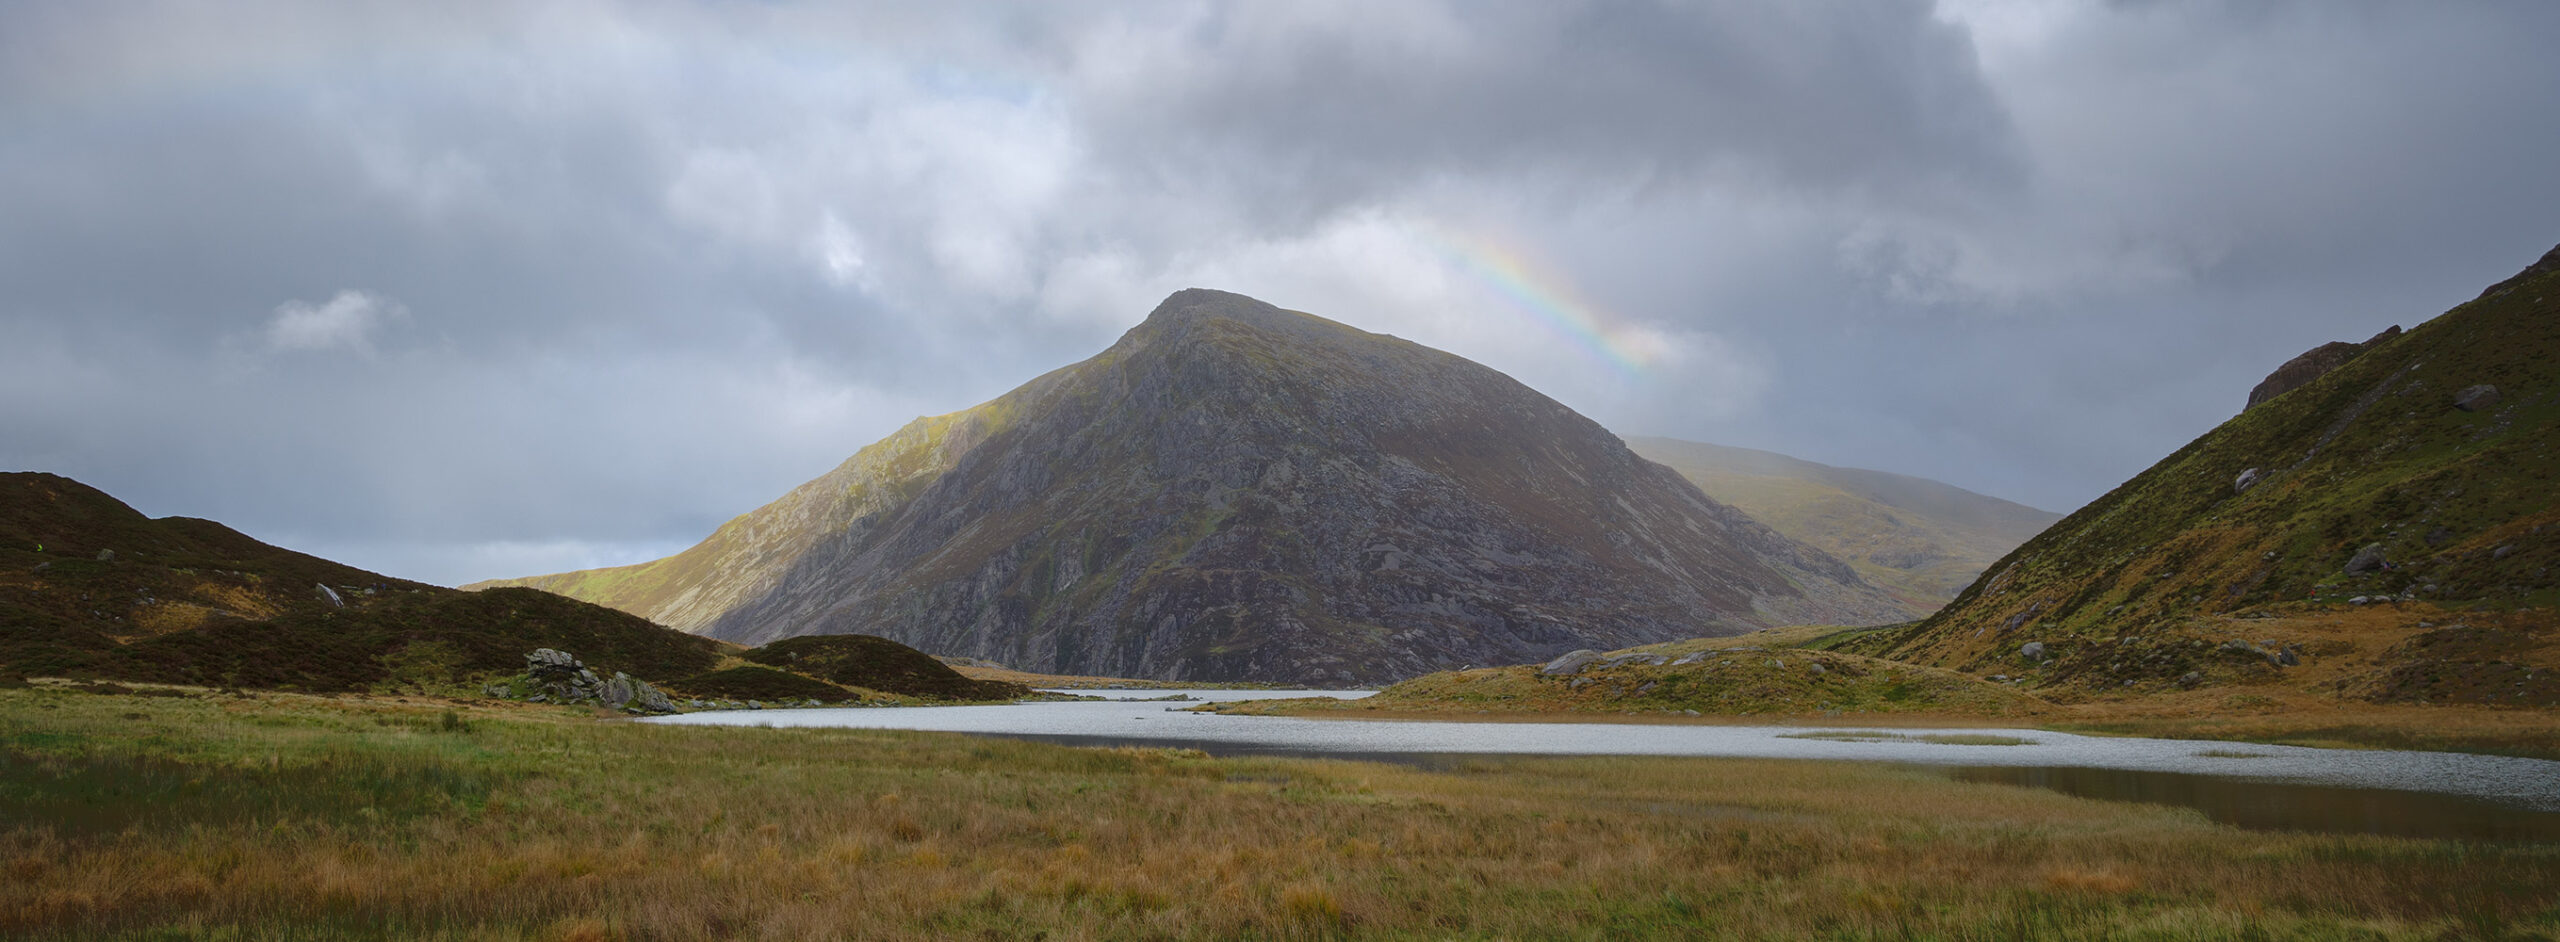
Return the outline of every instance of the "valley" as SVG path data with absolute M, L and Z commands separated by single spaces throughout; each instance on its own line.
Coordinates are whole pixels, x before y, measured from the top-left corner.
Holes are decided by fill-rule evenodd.
M 1182 292 L 1111 349 L 971 411 L 924 419 L 674 558 L 454 591 L 264 545 L 212 521 L 147 517 L 102 492 L 48 473 L 0 479 L 0 807 L 16 825 L 0 831 L 0 932 L 35 939 L 304 935 L 427 938 L 1015 937 L 2020 936 L 2507 938 L 2560 927 L 2549 839 L 2560 649 L 2549 602 L 2550 504 L 2554 255 L 2442 318 L 2285 365 L 2239 417 L 2067 518 L 1941 485 L 1699 443 L 1618 437 L 1500 375 L 1451 356 L 1222 292 Z M 2341 834 L 2302 814 L 2235 830 L 2232 808 L 2268 801 L 2338 804 Z M 1382 685 L 1359 700 L 1180 688 Z M 1173 702 L 1083 702 L 1033 688 L 1146 689 Z M 2382 828 L 2352 809 L 2375 800 L 2411 819 Z

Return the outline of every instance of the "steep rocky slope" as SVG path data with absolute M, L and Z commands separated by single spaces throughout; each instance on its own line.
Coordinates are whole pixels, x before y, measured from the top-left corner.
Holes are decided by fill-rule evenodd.
M 2270 382 L 2299 386 L 2268 397 L 2018 548 L 1934 617 L 1914 627 L 1861 638 L 1854 649 L 1936 665 L 2021 674 L 2047 685 L 2133 693 L 2229 683 L 2275 682 L 2311 660 L 2353 661 L 2361 672 L 2328 681 L 2336 694 L 2370 699 L 2535 704 L 2560 696 L 2560 576 L 2560 248 L 2514 278 L 2410 331 L 2324 348 L 2286 365 Z
M 2063 516 L 1923 478 L 1878 471 L 1834 467 L 1765 451 L 1664 438 L 1634 437 L 1626 442 L 1638 455 L 1677 470 L 1712 499 L 1734 506 L 1782 534 L 1849 562 L 1867 581 L 1894 593 L 1914 619 L 1935 611 L 1998 559 Z
M 1633 453 L 1601 427 L 1495 371 L 1444 353 L 1219 291 L 1177 292 L 1110 349 L 966 412 L 919 420 L 775 502 L 732 521 L 699 546 L 650 564 L 518 580 L 719 637 L 755 643 L 803 634 L 871 632 L 942 654 L 983 657 L 1033 671 L 1188 679 L 1378 682 L 1458 665 L 1526 661 L 1585 646 L 1604 648 L 1798 622 L 1874 623 L 1902 618 L 1902 609 L 1839 560 L 1777 534 Z

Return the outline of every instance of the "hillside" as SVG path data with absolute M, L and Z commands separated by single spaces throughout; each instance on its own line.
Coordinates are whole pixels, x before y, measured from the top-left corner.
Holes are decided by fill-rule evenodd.
M 659 678 L 695 673 L 714 664 L 718 643 L 670 630 L 622 612 L 528 589 L 475 594 L 396 579 L 265 544 L 211 521 L 179 517 L 152 519 L 107 494 L 68 478 L 42 473 L 0 473 L 0 673 L 323 691 L 448 684 L 521 671 L 526 653 L 539 646 L 569 650 L 599 666 Z
M 1893 593 L 1913 618 L 1925 616 L 1947 602 L 1995 561 L 2058 520 L 2060 515 L 1918 477 L 1876 471 L 1835 467 L 1765 451 L 1664 438 L 1633 437 L 1626 444 L 1639 455 L 1677 470 L 1712 499 L 1729 504 L 1785 535 L 1848 562 L 1867 581 Z
M 2047 687 L 2139 694 L 2230 684 L 2288 684 L 2287 678 L 2355 669 L 2326 681 L 2331 695 L 2383 702 L 2549 704 L 2559 692 L 2560 507 L 2560 248 L 2513 278 L 2413 329 L 2358 344 L 2332 344 L 2283 366 L 2244 411 L 2015 550 L 1935 616 L 1909 629 L 1873 634 L 1855 649 L 1947 668 L 2020 673 Z
M 1808 621 L 1867 624 L 1904 618 L 1902 608 L 1843 563 L 1707 498 L 1673 472 L 1639 458 L 1600 426 L 1497 372 L 1448 354 L 1229 293 L 1180 291 L 1109 349 L 968 411 L 920 420 L 676 556 L 642 565 L 514 580 L 641 614 L 683 629 L 750 643 L 806 634 L 873 633 L 941 654 L 987 658 L 1032 671 L 1164 678 L 1375 682 L 1466 664 L 1537 660 L 1572 648 L 1626 645 Z

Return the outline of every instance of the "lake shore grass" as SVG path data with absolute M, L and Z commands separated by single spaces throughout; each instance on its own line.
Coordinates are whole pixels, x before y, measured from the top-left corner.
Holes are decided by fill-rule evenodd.
M 149 698 L 41 687 L 0 691 L 0 937 L 36 939 L 287 938 L 516 939 L 1942 938 L 2380 939 L 2529 938 L 2560 933 L 2560 847 L 2249 832 L 2213 825 L 2194 812 L 2096 801 L 1868 764 L 1659 758 L 1469 759 L 1436 771 L 1348 761 L 1209 757 L 1177 749 L 1080 749 L 955 735 L 854 730 L 661 727 L 568 710 L 427 699 L 234 695 L 180 689 Z

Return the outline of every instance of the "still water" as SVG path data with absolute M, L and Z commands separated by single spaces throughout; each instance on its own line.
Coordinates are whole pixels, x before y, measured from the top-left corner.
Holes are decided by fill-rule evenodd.
M 2476 839 L 2560 841 L 2560 762 L 2450 753 L 2337 749 L 2078 735 L 2040 730 L 1888 730 L 1873 738 L 1805 738 L 1806 734 L 1859 731 L 1859 727 L 1384 721 L 1228 716 L 1179 712 L 1198 701 L 1320 696 L 1361 697 L 1369 691 L 1068 691 L 1110 697 L 1109 701 L 948 707 L 808 709 L 700 712 L 646 720 L 661 724 L 871 728 L 957 732 L 1083 744 L 1150 744 L 1196 748 L 1216 754 L 1282 754 L 1405 761 L 1449 755 L 1647 755 L 1868 761 L 1923 766 L 1965 780 L 2048 788 L 2084 796 L 2194 807 L 2218 821 L 2246 827 Z M 1939 734 L 1992 735 L 2019 742 L 2013 745 L 1942 744 L 1920 738 Z M 1180 694 L 1194 702 L 1157 702 L 1150 699 Z

